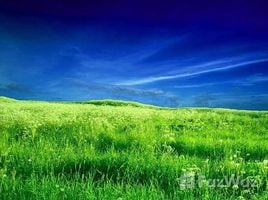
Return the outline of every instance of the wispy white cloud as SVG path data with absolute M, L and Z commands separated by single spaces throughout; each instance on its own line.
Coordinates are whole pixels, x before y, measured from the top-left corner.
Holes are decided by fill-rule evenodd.
M 207 83 L 195 84 L 179 85 L 174 86 L 174 88 L 182 89 L 183 88 L 196 88 L 205 87 L 217 85 L 224 84 L 227 82 L 210 82 L 212 83 Z
M 253 85 L 258 83 L 267 82 L 268 82 L 268 76 L 265 76 L 261 74 L 256 74 L 247 78 L 243 81 L 241 81 L 241 84 L 246 85 Z
M 230 62 L 226 63 L 226 60 L 220 61 L 215 61 L 207 63 L 204 63 L 200 65 L 191 66 L 186 68 L 189 71 L 186 71 L 179 73 L 168 75 L 158 76 L 154 76 L 138 79 L 137 79 L 116 83 L 116 85 L 120 85 L 129 86 L 139 85 L 156 82 L 159 81 L 176 79 L 190 77 L 204 74 L 209 73 L 228 70 L 245 66 L 258 63 L 267 62 L 268 58 L 262 58 L 260 59 L 250 60 L 239 62 Z
M 244 86 L 251 86 L 260 83 L 264 82 L 268 82 L 268 76 L 265 76 L 260 74 L 256 74 L 251 76 L 250 76 L 246 78 L 226 81 L 216 82 L 203 83 L 189 84 L 175 85 L 174 88 L 182 89 L 187 88 L 195 88 L 208 87 L 218 85 L 228 84 Z

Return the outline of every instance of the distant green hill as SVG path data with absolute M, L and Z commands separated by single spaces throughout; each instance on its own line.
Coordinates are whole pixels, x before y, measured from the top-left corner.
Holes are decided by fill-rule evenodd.
M 64 101 L 55 101 L 57 102 L 52 101 L 52 103 L 67 103 L 84 104 L 88 104 L 102 106 L 126 106 L 139 107 L 162 108 L 160 107 L 147 104 L 144 104 L 136 102 L 119 100 L 108 99 L 104 99 L 102 100 L 98 100 L 80 101 L 72 101 L 68 102 Z M 0 97 L 0 102 L 19 102 L 20 100 L 17 100 L 12 98 L 1 96 Z M 43 101 L 25 100 L 22 100 L 20 101 L 33 102 L 45 102 Z
M 14 102 L 18 100 L 15 99 L 2 96 L 0 96 L 0 102 Z
M 148 108 L 152 108 L 163 109 L 164 107 L 155 106 L 153 105 L 130 101 L 117 100 L 109 99 L 100 99 L 102 100 L 98 100 L 80 101 L 50 101 L 48 102 L 55 103 L 66 103 L 83 104 L 87 104 L 101 106 L 116 106 L 120 107 L 124 106 L 139 107 Z M 44 101 L 26 100 L 18 100 L 11 98 L 3 96 L 0 96 L 0 102 L 17 102 L 21 101 L 32 102 L 32 103 L 37 102 L 44 102 Z
M 131 101 L 118 100 L 110 99 L 106 99 L 78 101 L 48 101 L 28 100 L 18 100 L 16 99 L 3 96 L 0 96 L 0 102 L 17 102 L 40 103 L 45 102 L 50 103 L 71 104 L 83 104 L 101 106 L 125 107 L 127 106 L 130 107 L 145 108 L 149 108 L 161 110 L 168 110 L 185 109 L 198 110 L 201 112 L 207 112 L 211 110 L 216 110 L 226 112 L 232 111 L 245 112 L 268 112 L 264 110 L 263 111 L 257 110 L 243 110 L 237 109 L 223 108 L 219 108 L 199 107 L 164 107 L 147 104 Z
M 160 107 L 147 104 L 144 104 L 136 102 L 129 101 L 115 100 L 109 99 L 105 99 L 103 100 L 97 100 L 83 101 L 75 102 L 73 103 L 88 104 L 96 105 L 107 106 L 124 106 L 141 107 L 145 107 L 149 108 L 147 107 L 154 108 L 162 108 Z

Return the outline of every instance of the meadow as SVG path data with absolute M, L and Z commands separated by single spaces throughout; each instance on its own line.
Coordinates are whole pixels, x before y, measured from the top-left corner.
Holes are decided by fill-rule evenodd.
M 174 109 L 151 106 L 130 102 L 108 100 L 104 101 L 74 102 L 51 102 L 21 101 L 0 97 L 0 199 L 8 200 L 19 199 L 115 199 L 119 200 L 132 199 L 156 200 L 161 199 L 209 199 L 213 200 L 222 199 L 268 199 L 268 111 L 249 111 L 222 109 L 198 108 L 182 108 Z M 243 180 L 243 183 L 234 181 L 229 184 L 221 182 L 227 178 Z

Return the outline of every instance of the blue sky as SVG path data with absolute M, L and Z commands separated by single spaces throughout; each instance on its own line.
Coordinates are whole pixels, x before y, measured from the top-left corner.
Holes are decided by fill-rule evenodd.
M 244 109 L 268 109 L 268 18 L 265 1 L 202 1 L 202 5 L 196 1 L 123 1 L 87 1 L 79 0 L 72 3 L 61 1 L 39 1 L 27 0 L 22 3 L 18 1 L 0 3 L 0 95 L 21 99 L 52 100 L 82 100 L 111 98 L 116 99 L 131 100 L 158 105 L 175 107 L 180 106 L 198 106 L 221 107 Z

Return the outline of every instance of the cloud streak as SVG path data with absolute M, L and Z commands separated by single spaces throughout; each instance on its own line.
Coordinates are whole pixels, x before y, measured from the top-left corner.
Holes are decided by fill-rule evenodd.
M 260 74 L 255 74 L 255 75 L 247 77 L 248 78 L 241 79 L 241 78 L 239 79 L 227 81 L 215 82 L 204 83 L 188 84 L 175 85 L 174 88 L 182 89 L 193 88 L 211 87 L 213 87 L 216 85 L 220 85 L 227 84 L 245 86 L 252 86 L 259 83 L 268 82 L 268 76 L 264 76 Z
M 181 78 L 185 78 L 204 74 L 221 71 L 229 70 L 249 65 L 261 63 L 266 62 L 268 62 L 268 58 L 261 58 L 263 59 L 258 59 L 245 61 L 233 64 L 231 63 L 227 64 L 223 66 L 216 66 L 218 65 L 222 65 L 223 63 L 215 61 L 218 64 L 212 63 L 204 64 L 196 66 L 191 67 L 189 71 L 189 72 L 179 73 L 171 75 L 157 76 L 144 78 L 138 79 L 122 82 L 116 83 L 116 85 L 130 86 L 147 84 L 160 81 L 169 80 Z M 199 69 L 204 67 L 205 66 L 210 66 L 210 69 L 205 69 L 201 70 Z M 192 69 L 196 69 L 197 70 L 190 71 Z

